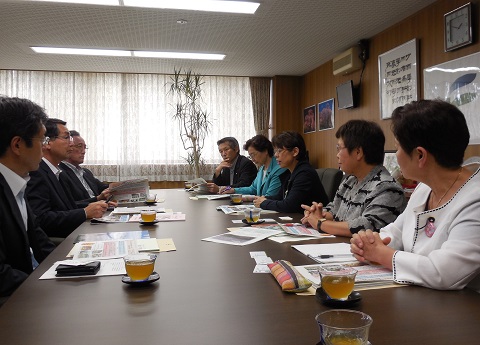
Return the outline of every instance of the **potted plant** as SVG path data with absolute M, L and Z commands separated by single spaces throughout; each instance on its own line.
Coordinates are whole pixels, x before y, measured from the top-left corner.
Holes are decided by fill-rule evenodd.
M 202 87 L 204 83 L 204 77 L 189 70 L 182 71 L 181 67 L 179 70 L 174 69 L 174 73 L 170 78 L 170 88 L 169 92 L 173 94 L 174 100 L 174 111 L 173 118 L 178 121 L 180 129 L 180 137 L 188 156 L 184 157 L 193 172 L 195 178 L 200 177 L 200 168 L 205 163 L 201 156 L 201 152 L 204 146 L 205 139 L 210 130 L 211 125 L 208 112 L 202 108 L 204 104 L 203 100 Z

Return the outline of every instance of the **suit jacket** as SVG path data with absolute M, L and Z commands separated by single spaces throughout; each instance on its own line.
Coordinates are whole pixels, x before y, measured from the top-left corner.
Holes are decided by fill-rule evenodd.
M 304 210 L 301 208 L 301 204 L 311 205 L 313 201 L 320 202 L 326 206 L 328 202 L 328 198 L 317 173 L 313 167 L 306 161 L 299 161 L 291 174 L 288 170 L 281 175 L 282 187 L 280 191 L 276 196 L 269 197 L 261 203 L 260 208 L 265 209 L 288 213 L 303 213 Z
M 272 157 L 271 161 L 269 165 L 266 170 L 265 178 L 263 178 L 264 174 L 265 167 L 263 165 L 259 170 L 256 177 L 251 186 L 247 187 L 241 187 L 235 188 L 235 193 L 246 194 L 261 196 L 273 196 L 277 195 L 279 190 L 281 187 L 281 182 L 280 177 L 287 169 L 280 167 L 277 162 L 275 157 Z
M 36 225 L 35 215 L 33 213 L 27 202 L 27 208 L 28 220 L 26 229 L 14 195 L 2 174 L 0 172 L 0 296 L 9 296 L 28 276 L 33 270 L 30 249 L 31 246 L 36 260 L 40 263 L 55 247 L 41 228 Z
M 61 176 L 62 181 L 69 191 L 70 192 L 78 207 L 86 207 L 89 203 L 97 201 L 96 196 L 98 196 L 104 189 L 108 188 L 108 185 L 101 182 L 100 180 L 96 179 L 91 171 L 83 167 L 84 172 L 83 176 L 89 186 L 92 190 L 96 197 L 90 197 L 87 191 L 80 180 L 72 169 L 64 163 L 62 161 L 59 166 L 62 171 Z
M 239 155 L 235 166 L 234 173 L 233 184 L 230 184 L 230 169 L 225 167 L 217 177 L 213 176 L 212 180 L 216 185 L 221 186 L 243 187 L 250 186 L 254 180 L 257 174 L 257 169 L 255 165 L 251 160 L 244 156 Z
M 76 204 L 68 190 L 64 188 L 60 182 L 47 164 L 42 159 L 38 170 L 30 173 L 31 178 L 27 185 L 26 194 L 29 203 L 38 220 L 40 227 L 51 237 L 66 237 L 75 229 L 86 220 L 86 216 L 85 211 L 81 208 L 77 208 Z

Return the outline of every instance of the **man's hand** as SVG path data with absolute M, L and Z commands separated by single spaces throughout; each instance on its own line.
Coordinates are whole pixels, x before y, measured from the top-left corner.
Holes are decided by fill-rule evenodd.
M 220 189 L 219 186 L 218 186 L 214 183 L 207 183 L 207 188 L 210 193 L 218 193 Z
M 83 210 L 85 210 L 87 219 L 96 218 L 101 218 L 106 210 L 107 210 L 108 205 L 106 202 L 102 201 L 99 201 L 91 203 Z
M 218 177 L 220 174 L 222 170 L 222 169 L 226 168 L 230 168 L 232 166 L 230 162 L 223 160 L 215 169 L 215 173 L 214 171 L 215 177 Z

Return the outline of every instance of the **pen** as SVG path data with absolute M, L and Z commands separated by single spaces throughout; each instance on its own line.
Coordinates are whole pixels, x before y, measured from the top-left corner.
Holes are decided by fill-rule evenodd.
M 111 201 L 113 199 L 113 195 L 110 195 L 106 200 L 105 202 L 107 203 Z
M 354 255 L 352 254 L 338 254 L 334 255 L 320 255 L 315 257 L 323 259 L 329 258 L 342 257 L 349 257 Z

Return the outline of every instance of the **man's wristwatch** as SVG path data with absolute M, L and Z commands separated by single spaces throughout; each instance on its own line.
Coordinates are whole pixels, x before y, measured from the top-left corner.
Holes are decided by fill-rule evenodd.
M 322 231 L 321 228 L 322 223 L 326 221 L 328 219 L 324 218 L 322 218 L 318 220 L 317 225 L 317 230 L 322 233 L 326 232 L 324 231 Z

